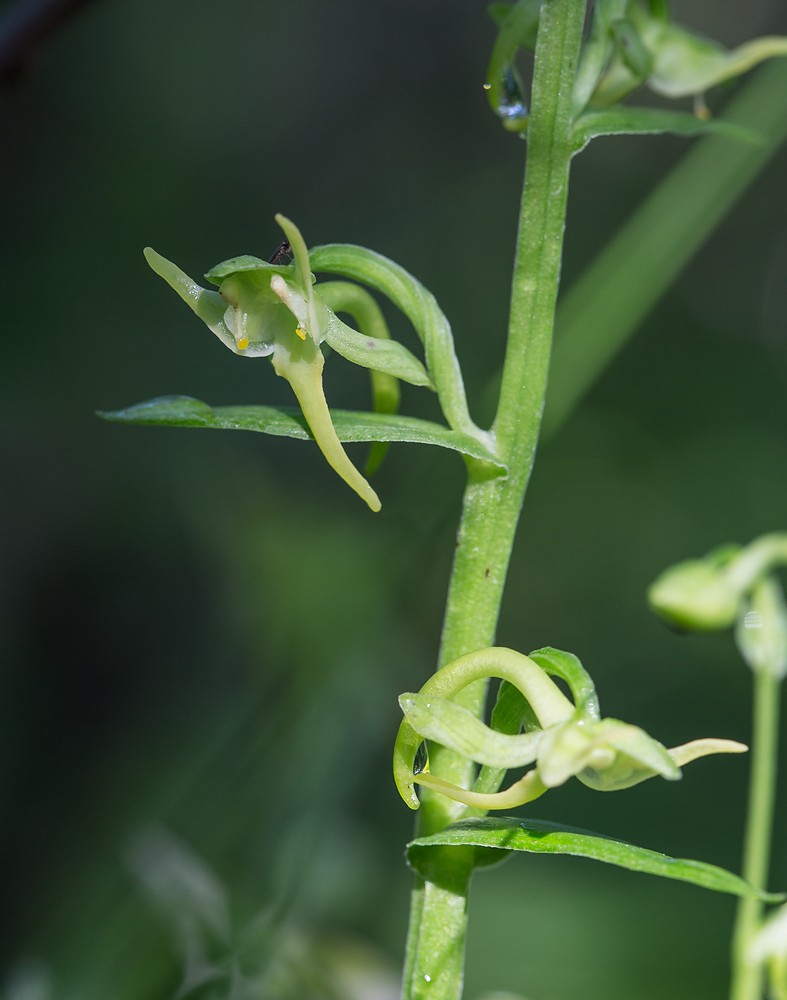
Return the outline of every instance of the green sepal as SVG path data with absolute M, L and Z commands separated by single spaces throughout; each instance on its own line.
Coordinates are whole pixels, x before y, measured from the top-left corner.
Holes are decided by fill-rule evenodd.
M 666 134 L 688 137 L 709 134 L 721 134 L 741 141 L 761 143 L 763 138 L 756 133 L 741 126 L 718 119 L 702 119 L 692 113 L 645 107 L 619 106 L 603 110 L 587 111 L 581 115 L 574 125 L 572 140 L 574 154 L 583 150 L 593 138 L 610 135 Z
M 519 690 L 508 681 L 502 680 L 499 686 L 495 703 L 490 717 L 490 728 L 496 732 L 505 734 L 516 735 L 522 730 L 529 732 L 540 728 L 535 712 Z M 479 770 L 473 786 L 474 793 L 493 794 L 499 790 L 507 772 L 507 768 L 482 765 Z
M 295 266 L 274 264 L 256 257 L 248 255 L 241 255 L 224 261 L 216 265 L 206 272 L 204 277 L 213 284 L 219 286 L 228 277 L 235 274 L 253 271 L 260 272 L 261 283 L 264 282 L 266 286 L 270 286 L 270 276 L 275 273 L 281 274 L 285 276 L 295 276 Z
M 462 820 L 438 833 L 412 841 L 407 848 L 407 858 L 410 865 L 419 873 L 428 862 L 425 856 L 431 848 L 448 846 L 493 849 L 509 854 L 517 852 L 579 856 L 607 863 L 633 871 L 686 882 L 714 891 L 745 897 L 754 896 L 768 902 L 781 902 L 786 896 L 758 890 L 738 876 L 722 868 L 700 861 L 673 858 L 666 855 L 597 834 L 551 822 L 513 817 L 485 817 Z
M 600 720 L 600 705 L 593 680 L 576 655 L 572 653 L 552 647 L 543 647 L 527 654 L 549 675 L 559 677 L 568 684 L 575 704 L 582 712 L 583 717 L 592 720 Z
M 323 338 L 335 352 L 354 364 L 389 375 L 413 385 L 434 389 L 433 384 L 423 365 L 414 354 L 397 341 L 367 336 L 355 330 L 346 324 L 333 313 L 329 311 L 326 326 L 323 332 Z
M 496 769 L 506 769 L 523 766 L 536 761 L 538 746 L 544 735 L 544 730 L 540 728 L 524 734 L 512 734 L 502 733 L 491 728 L 469 711 L 452 700 L 432 695 L 406 693 L 399 696 L 399 704 L 408 722 L 422 738 L 434 741 L 468 758 Z
M 613 23 L 625 15 L 628 0 L 597 0 L 593 11 L 590 34 L 582 47 L 574 85 L 573 110 L 575 118 L 585 109 L 603 74 L 607 69 L 615 51 L 615 44 L 612 28 Z
M 654 58 L 652 54 L 645 45 L 635 23 L 628 18 L 620 18 L 613 21 L 610 26 L 610 32 L 615 44 L 616 50 L 625 65 L 633 75 L 643 81 L 652 74 Z
M 229 349 L 237 353 L 234 337 L 224 321 L 227 305 L 219 293 L 203 288 L 175 264 L 150 247 L 146 247 L 143 252 L 146 261 L 153 271 L 163 279 L 220 340 Z
M 479 429 L 469 414 L 461 370 L 456 356 L 450 324 L 433 296 L 422 284 L 399 265 L 380 254 L 366 248 L 348 244 L 333 244 L 316 247 L 311 252 L 311 263 L 314 271 L 340 275 L 374 288 L 390 299 L 409 319 L 424 347 L 426 369 L 434 385 L 447 423 L 454 429 L 476 437 L 492 452 L 494 443 L 491 433 Z
M 226 406 L 214 408 L 199 400 L 186 396 L 166 396 L 139 403 L 118 411 L 99 411 L 98 415 L 109 421 L 132 424 L 207 428 L 213 429 L 253 431 L 304 440 L 313 438 L 299 408 L 284 406 Z M 497 457 L 473 437 L 432 422 L 406 416 L 332 410 L 331 415 L 339 440 L 345 443 L 378 441 L 425 444 L 439 446 L 488 463 L 491 468 L 504 475 L 507 470 Z

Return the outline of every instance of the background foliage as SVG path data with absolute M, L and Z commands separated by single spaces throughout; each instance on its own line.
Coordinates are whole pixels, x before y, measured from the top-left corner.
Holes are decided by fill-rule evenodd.
M 1 856 L 7 868 L 2 956 L 19 984 L 19 961 L 44 962 L 57 998 L 170 998 L 180 980 L 184 941 L 142 884 L 150 872 L 150 823 L 162 824 L 215 872 L 230 905 L 233 942 L 250 939 L 249 960 L 275 969 L 271 997 L 306 996 L 294 969 L 359 968 L 359 951 L 395 981 L 404 935 L 409 881 L 401 856 L 412 825 L 388 775 L 399 691 L 417 689 L 433 665 L 463 475 L 456 454 L 394 446 L 377 480 L 384 512 L 372 518 L 308 445 L 259 437 L 110 426 L 91 414 L 159 394 L 182 391 L 216 404 L 289 401 L 267 364 L 243 364 L 220 347 L 146 268 L 140 249 L 149 243 L 196 274 L 239 252 L 267 256 L 279 242 L 273 212 L 291 214 L 311 244 L 336 240 L 370 245 L 405 265 L 433 291 L 452 320 L 476 416 L 488 420 L 502 348 L 523 148 L 489 116 L 481 88 L 494 26 L 475 2 L 291 4 L 101 1 L 67 24 L 2 100 L 5 283 L 0 408 L 3 459 L 0 654 L 4 663 Z M 524 650 L 551 643 L 578 652 L 598 684 L 605 714 L 630 719 L 671 745 L 700 733 L 747 740 L 750 680 L 726 637 L 674 637 L 646 612 L 644 588 L 666 564 L 784 525 L 784 429 L 787 412 L 785 153 L 773 161 L 564 427 L 544 444 L 530 491 L 498 640 Z M 469 948 L 468 997 L 485 988 L 518 989 L 524 960 L 534 997 L 719 998 L 735 901 L 569 859 L 532 857 L 478 876 Z M 652 783 L 609 798 L 570 785 L 528 808 L 529 814 L 580 825 L 671 853 L 738 868 L 747 762 L 719 757 L 695 766 L 678 786 Z M 564 284 L 568 285 L 688 146 L 682 139 L 644 138 L 596 142 L 575 163 Z M 777 0 L 739 3 L 676 2 L 677 18 L 729 43 L 787 29 Z M 328 361 L 325 385 L 334 406 L 362 406 L 368 390 L 365 373 Z M 436 417 L 435 403 L 404 387 L 404 411 Z M 772 884 L 787 886 L 787 859 L 777 851 Z M 774 843 L 787 833 L 785 777 Z M 314 997 L 332 995 L 315 977 Z

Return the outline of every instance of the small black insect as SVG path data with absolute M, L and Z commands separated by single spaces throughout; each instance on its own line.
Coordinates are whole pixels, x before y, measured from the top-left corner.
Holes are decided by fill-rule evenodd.
M 281 264 L 286 259 L 292 257 L 292 250 L 289 241 L 285 239 L 279 245 L 269 259 L 268 262 L 275 265 Z

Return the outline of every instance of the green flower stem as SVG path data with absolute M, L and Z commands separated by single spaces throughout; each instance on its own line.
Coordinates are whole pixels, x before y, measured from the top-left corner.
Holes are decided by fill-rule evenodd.
M 780 680 L 775 671 L 760 669 L 754 671 L 754 692 L 752 750 L 747 820 L 744 842 L 743 878 L 758 889 L 764 889 L 768 878 L 776 779 L 780 706 Z M 753 895 L 739 900 L 732 947 L 732 979 L 730 1000 L 760 1000 L 762 993 L 762 967 L 748 961 L 747 953 L 752 939 L 761 924 L 763 905 L 761 900 Z
M 468 479 L 446 609 L 439 660 L 441 666 L 463 654 L 493 644 L 505 580 L 517 524 L 533 463 L 544 403 L 562 251 L 571 151 L 571 104 L 584 20 L 584 1 L 548 0 L 543 4 L 535 56 L 526 170 L 513 282 L 507 349 L 498 412 L 493 429 L 500 455 L 510 471 L 507 477 L 492 476 L 490 468 L 475 460 L 468 460 Z M 471 851 L 434 848 L 430 878 L 417 878 L 413 893 L 402 1000 L 459 1000 L 462 990 L 468 890 L 474 857 Z M 425 837 L 442 829 L 468 811 L 445 797 L 424 791 L 418 834 Z M 430 771 L 443 779 L 469 787 L 473 777 L 473 765 L 453 752 L 435 745 L 430 756 Z M 465 688 L 456 701 L 477 715 L 482 713 L 487 685 L 482 680 Z

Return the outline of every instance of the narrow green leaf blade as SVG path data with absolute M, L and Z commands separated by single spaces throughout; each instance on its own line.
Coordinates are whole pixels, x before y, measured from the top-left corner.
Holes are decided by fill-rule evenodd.
M 500 851 L 571 855 L 589 858 L 631 870 L 691 883 L 710 890 L 741 896 L 756 896 L 769 902 L 784 900 L 784 895 L 760 892 L 738 876 L 721 868 L 704 862 L 675 858 L 600 835 L 545 821 L 510 817 L 485 817 L 463 820 L 439 833 L 412 841 L 407 848 L 408 860 L 417 871 L 422 863 L 419 853 L 435 846 L 474 846 L 481 849 L 495 849 Z
M 252 405 L 212 407 L 202 401 L 186 396 L 167 396 L 146 401 L 118 411 L 101 411 L 97 414 L 104 419 L 120 423 L 252 431 L 304 440 L 312 439 L 305 421 L 298 407 Z M 429 421 L 402 415 L 331 410 L 331 415 L 337 435 L 342 442 L 392 442 L 436 445 L 487 462 L 505 472 L 505 467 L 497 456 L 472 436 Z
M 585 112 L 574 125 L 573 144 L 575 154 L 584 149 L 593 138 L 606 135 L 660 134 L 665 133 L 688 137 L 714 133 L 748 142 L 763 141 L 757 134 L 739 125 L 719 119 L 701 119 L 690 113 L 657 108 L 619 106 L 609 109 Z

